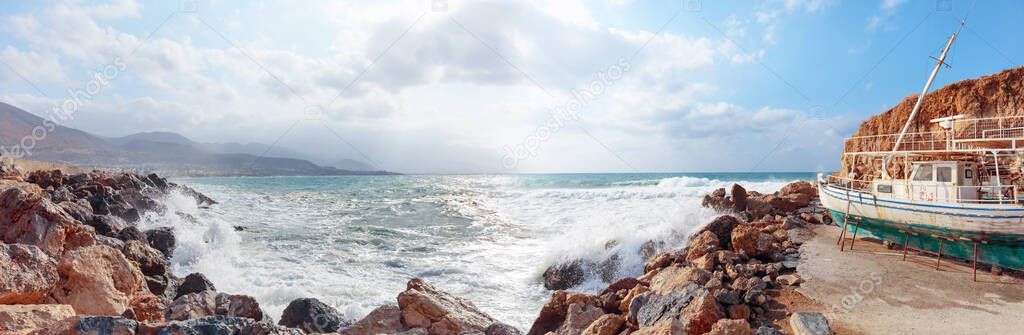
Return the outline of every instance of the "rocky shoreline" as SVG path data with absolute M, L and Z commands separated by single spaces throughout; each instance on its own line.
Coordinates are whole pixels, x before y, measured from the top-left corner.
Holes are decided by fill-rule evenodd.
M 519 330 L 492 318 L 468 301 L 450 294 L 420 279 L 412 278 L 393 304 L 378 307 L 361 320 L 353 320 L 315 298 L 294 299 L 279 318 L 268 315 L 251 296 L 221 292 L 199 272 L 180 278 L 170 272 L 168 261 L 176 246 L 173 226 L 140 231 L 136 224 L 145 214 L 169 211 L 160 201 L 171 193 L 181 193 L 195 200 L 200 207 L 215 204 L 214 200 L 186 186 L 174 184 L 161 177 L 99 171 L 66 173 L 58 169 L 26 172 L 0 162 L 0 308 L 0 334 L 305 334 L 309 333 L 366 334 L 524 334 Z M 747 191 L 735 184 L 729 195 L 723 188 L 706 197 L 703 205 L 724 213 L 695 233 L 685 249 L 650 241 L 640 250 L 645 259 L 644 274 L 636 278 L 614 278 L 611 271 L 598 271 L 604 266 L 613 266 L 615 259 L 596 265 L 580 260 L 554 266 L 544 273 L 545 287 L 556 289 L 526 334 L 780 334 L 785 330 L 797 334 L 830 334 L 826 319 L 815 313 L 779 314 L 778 290 L 801 283 L 795 269 L 800 245 L 811 233 L 806 227 L 828 219 L 813 206 L 817 191 L 807 182 L 796 182 L 769 196 Z M 611 285 L 593 295 L 562 291 L 578 284 L 590 269 L 598 269 L 596 274 Z

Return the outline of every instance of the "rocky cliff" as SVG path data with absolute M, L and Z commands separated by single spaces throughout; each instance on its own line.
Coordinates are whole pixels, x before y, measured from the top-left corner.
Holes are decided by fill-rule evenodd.
M 908 132 L 926 132 L 940 130 L 939 126 L 928 121 L 937 118 L 958 115 L 964 115 L 969 118 L 983 118 L 1001 116 L 1024 116 L 1024 67 L 1018 67 L 983 77 L 965 80 L 950 84 L 926 95 L 920 110 Z M 853 136 L 863 136 L 899 133 L 908 118 L 919 95 L 914 93 L 892 108 L 865 120 Z M 849 172 L 851 166 L 857 166 L 856 175 L 869 178 L 877 175 L 880 165 L 877 161 L 873 162 L 867 157 L 858 158 L 855 165 L 851 158 L 844 156 L 842 160 L 842 171 Z M 845 150 L 857 149 L 857 147 L 848 145 Z

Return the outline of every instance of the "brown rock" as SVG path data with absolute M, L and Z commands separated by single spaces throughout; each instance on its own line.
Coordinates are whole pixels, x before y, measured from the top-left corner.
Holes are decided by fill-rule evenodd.
M 714 233 L 720 243 L 719 248 L 728 248 L 731 239 L 732 233 L 736 226 L 740 224 L 740 222 L 736 217 L 729 215 L 724 215 L 717 217 L 710 222 L 702 229 Z
M 0 244 L 0 304 L 30 304 L 42 302 L 45 297 L 58 282 L 57 262 L 46 254 L 38 247 L 24 244 Z
M 733 319 L 745 320 L 749 319 L 751 312 L 749 306 L 745 304 L 740 304 L 738 305 L 732 305 L 727 307 L 727 312 L 728 318 Z
M 64 254 L 65 250 L 94 244 L 92 237 L 94 233 L 92 229 L 82 225 L 71 217 L 58 206 L 46 199 L 39 187 L 33 184 L 21 183 L 5 180 L 0 180 L 0 240 L 6 243 L 23 243 L 37 246 L 52 257 L 58 258 Z
M 790 286 L 801 284 L 802 280 L 799 275 L 795 274 L 788 274 L 779 276 L 775 279 L 779 282 L 778 283 L 783 285 Z
M 733 184 L 731 188 L 730 194 L 732 198 L 733 204 L 733 210 L 740 212 L 745 211 L 747 206 L 747 194 L 745 189 L 741 186 L 737 184 Z
M 691 265 L 695 267 L 709 272 L 714 270 L 717 264 L 717 253 L 709 253 L 691 261 Z
M 203 292 L 186 294 L 176 299 L 167 307 L 164 317 L 167 320 L 187 320 L 207 316 L 216 315 L 217 308 L 216 293 L 212 291 L 205 291 Z
M 414 327 L 426 328 L 430 334 L 448 334 L 481 331 L 496 321 L 491 317 L 478 310 L 476 306 L 467 300 L 451 295 L 418 278 L 412 278 L 407 285 L 407 290 L 398 295 L 398 302 L 401 310 L 404 324 L 409 327 Z
M 743 253 L 751 257 L 765 257 L 771 255 L 773 238 L 771 235 L 762 232 L 755 227 L 742 225 L 734 228 L 731 242 L 732 246 L 732 250 L 738 253 Z
M 143 274 L 147 276 L 162 275 L 166 273 L 166 263 L 163 254 L 157 250 L 149 246 L 146 242 L 135 240 L 130 240 L 125 243 L 121 250 L 124 255 L 130 260 L 135 261 L 139 266 Z
M 689 242 L 685 259 L 691 261 L 698 258 L 718 250 L 720 243 L 716 235 L 710 231 L 704 231 L 695 237 Z
M 624 298 L 620 301 L 619 308 L 620 311 L 628 311 L 631 303 L 634 297 L 641 294 L 649 291 L 649 287 L 642 285 L 638 285 L 628 291 Z
M 779 195 L 783 196 L 798 195 L 804 195 L 810 198 L 817 196 L 817 189 L 807 181 L 796 181 L 785 186 L 779 191 Z
M 142 293 L 135 296 L 130 303 L 130 308 L 134 315 L 134 319 L 141 322 L 159 322 L 164 320 L 164 304 L 162 300 L 154 295 L 146 293 Z
M 559 328 L 555 332 L 556 335 L 580 335 L 589 325 L 597 320 L 604 315 L 604 311 L 601 309 L 592 305 L 583 303 L 574 303 L 569 305 L 566 318 Z
M 370 312 L 367 316 L 348 327 L 339 331 L 339 335 L 364 335 L 397 333 L 406 330 L 402 323 L 402 319 L 401 311 L 398 305 L 389 304 L 377 308 Z
M 53 294 L 56 302 L 72 305 L 78 313 L 96 315 L 121 315 L 128 307 L 134 295 L 143 290 L 144 281 L 142 274 L 136 265 L 127 259 L 118 251 L 106 246 L 92 246 L 72 250 L 59 261 L 57 269 L 61 277 L 58 290 Z
M 714 324 L 711 330 L 707 335 L 754 335 L 755 331 L 751 327 L 745 320 L 729 320 L 723 319 Z
M 56 323 L 40 332 L 47 335 L 55 334 L 68 335 L 134 335 L 138 332 L 139 326 L 139 322 L 122 317 L 78 315 Z
M 605 314 L 590 324 L 582 333 L 582 335 L 617 335 L 625 322 L 625 318 L 620 315 L 614 314 Z
M 61 305 L 53 304 L 51 305 L 0 305 L 0 333 L 37 328 L 46 328 L 60 321 L 73 317 L 75 313 L 72 307 L 68 305 Z
M 696 297 L 687 307 L 683 309 L 680 317 L 688 334 L 702 334 L 710 331 L 712 326 L 719 320 L 725 317 L 722 307 L 717 303 L 713 295 L 709 294 L 704 294 Z
M 664 252 L 658 254 L 651 259 L 645 263 L 644 268 L 645 273 L 649 272 L 666 267 L 672 263 L 674 259 L 674 254 L 669 252 Z
M 631 333 L 633 335 L 684 335 L 688 334 L 683 325 L 678 319 L 671 319 L 660 322 L 652 326 L 647 327 L 643 327 L 636 331 Z
M 237 295 L 222 293 L 216 295 L 216 302 L 217 310 L 215 314 L 234 317 L 242 317 L 260 321 L 268 320 L 269 318 L 264 312 L 254 297 L 246 295 Z
M 547 303 L 542 308 L 527 334 L 528 335 L 543 335 L 558 329 L 566 318 L 569 306 L 576 303 L 592 305 L 598 304 L 593 297 L 582 294 L 563 291 L 555 291 Z M 638 285 L 634 290 L 643 287 Z
M 662 295 L 682 289 L 690 284 L 696 284 L 702 286 L 710 279 L 710 275 L 707 271 L 696 268 L 680 266 L 676 265 L 665 268 L 652 278 L 650 282 L 650 290 L 658 294 Z

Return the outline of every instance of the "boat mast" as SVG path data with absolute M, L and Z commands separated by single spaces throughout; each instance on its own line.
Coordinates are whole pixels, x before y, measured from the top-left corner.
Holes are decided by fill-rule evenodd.
M 919 111 L 925 96 L 928 92 L 942 65 L 946 65 L 944 61 L 945 60 L 950 49 L 959 33 L 965 25 L 965 21 L 962 21 L 958 29 L 949 38 L 946 46 L 938 59 L 936 64 L 927 82 L 917 100 L 913 109 L 904 126 L 898 136 L 892 151 L 895 155 L 906 133 Z

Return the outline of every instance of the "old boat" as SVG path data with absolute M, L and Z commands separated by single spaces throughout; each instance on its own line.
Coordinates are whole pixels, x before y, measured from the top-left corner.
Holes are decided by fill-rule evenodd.
M 867 164 L 878 173 L 875 178 L 861 178 L 843 171 L 832 175 L 818 174 L 818 186 L 822 205 L 828 209 L 834 221 L 843 228 L 839 243 L 841 249 L 850 234 L 877 238 L 904 246 L 904 258 L 908 248 L 938 254 L 937 267 L 943 256 L 951 256 L 974 261 L 976 271 L 979 262 L 1015 269 L 1024 269 L 1024 207 L 1018 185 L 1022 159 L 1024 155 L 1024 117 L 971 118 L 964 115 L 954 115 L 930 120 L 929 129 L 939 129 L 934 131 L 911 133 L 907 132 L 958 34 L 959 28 L 950 38 L 902 130 L 897 134 L 852 137 L 846 140 L 843 158 L 858 164 Z

